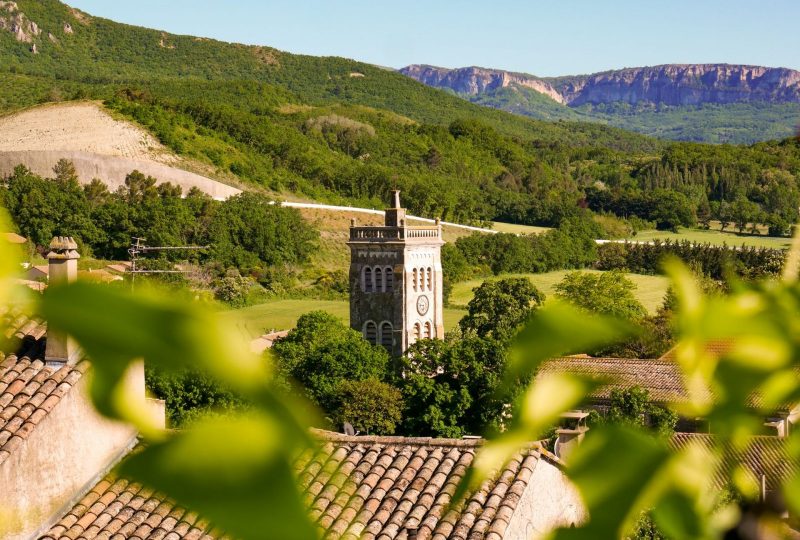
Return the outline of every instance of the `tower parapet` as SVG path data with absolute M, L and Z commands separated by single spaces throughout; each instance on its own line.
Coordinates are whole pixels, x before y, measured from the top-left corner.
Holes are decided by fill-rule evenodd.
M 385 226 L 361 226 L 351 223 L 348 245 L 351 251 L 350 280 L 350 315 L 351 327 L 359 331 L 371 343 L 383 345 L 395 355 L 399 355 L 420 338 L 444 338 L 441 253 L 442 237 L 441 223 L 428 226 L 409 226 L 406 217 L 406 210 L 400 206 L 399 190 L 393 193 L 393 206 L 385 211 Z

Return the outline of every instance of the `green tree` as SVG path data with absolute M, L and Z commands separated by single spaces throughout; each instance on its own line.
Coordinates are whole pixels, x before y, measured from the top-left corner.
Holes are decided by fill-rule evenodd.
M 422 340 L 412 345 L 401 359 L 400 374 L 396 382 L 402 391 L 405 404 L 403 423 L 403 433 L 416 436 L 460 437 L 466 434 L 476 434 L 501 430 L 504 422 L 504 414 L 513 396 L 502 397 L 498 392 L 507 360 L 505 346 L 492 339 L 471 335 L 463 338 L 448 341 L 434 340 Z
M 740 196 L 731 204 L 731 218 L 739 233 L 742 233 L 746 230 L 749 223 L 756 223 L 759 219 L 760 207 L 755 203 L 746 199 L 744 196 Z
M 472 333 L 483 338 L 491 338 L 503 341 L 509 340 L 536 308 L 541 305 L 546 297 L 526 278 L 508 278 L 500 280 L 489 280 L 474 289 L 474 296 L 467 305 L 468 313 L 459 323 L 462 332 L 466 334 Z
M 337 409 L 337 397 L 341 381 L 360 381 L 370 379 L 385 380 L 388 374 L 389 355 L 383 347 L 370 345 L 360 333 L 347 327 L 332 315 L 321 311 L 314 311 L 300 317 L 295 328 L 284 338 L 275 343 L 272 349 L 277 359 L 277 365 L 282 375 L 300 386 L 299 391 L 303 392 L 324 411 L 331 414 Z
M 176 373 L 163 372 L 156 366 L 146 365 L 146 382 L 148 390 L 158 398 L 164 400 L 170 427 L 180 428 L 203 415 L 211 412 L 226 413 L 246 408 L 246 402 L 239 396 L 219 383 L 216 379 L 202 372 L 195 370 L 186 370 Z
M 78 183 L 78 177 L 73 161 L 61 158 L 56 164 L 53 169 L 56 181 L 63 184 L 68 183 Z
M 234 266 L 245 269 L 267 265 L 294 264 L 306 261 L 312 250 L 318 234 L 309 226 L 295 209 L 282 207 L 263 195 L 246 192 L 230 198 L 219 206 L 211 219 L 208 229 L 208 236 L 212 246 L 212 256 L 226 266 Z
M 685 195 L 679 192 L 659 189 L 652 194 L 654 209 L 648 218 L 655 221 L 658 229 L 663 230 L 671 230 L 677 232 L 679 226 L 692 227 L 696 222 L 696 218 L 693 205 Z
M 556 287 L 556 295 L 576 305 L 593 313 L 612 316 L 629 320 L 639 320 L 647 314 L 644 307 L 636 298 L 634 294 L 636 285 L 621 272 L 615 270 L 608 272 L 570 272 Z
M 634 386 L 629 388 L 612 390 L 610 396 L 610 405 L 604 418 L 605 422 L 636 427 L 651 430 L 661 436 L 668 437 L 673 434 L 679 416 L 673 411 L 651 401 L 648 391 L 638 386 Z
M 390 435 L 394 433 L 402 418 L 403 402 L 401 393 L 397 388 L 373 378 L 362 380 L 344 380 L 338 386 L 336 394 L 336 408 L 334 413 L 337 426 L 341 426 L 348 421 L 356 430 L 369 434 Z

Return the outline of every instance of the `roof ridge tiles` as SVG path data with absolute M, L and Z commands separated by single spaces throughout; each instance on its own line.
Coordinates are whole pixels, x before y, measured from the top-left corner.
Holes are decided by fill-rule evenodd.
M 347 435 L 335 432 L 317 429 L 312 429 L 312 434 L 321 440 L 328 442 L 355 443 L 356 444 L 377 444 L 411 446 L 415 445 L 426 446 L 480 447 L 485 441 L 483 438 L 467 439 L 439 438 L 427 437 L 380 436 L 378 435 Z

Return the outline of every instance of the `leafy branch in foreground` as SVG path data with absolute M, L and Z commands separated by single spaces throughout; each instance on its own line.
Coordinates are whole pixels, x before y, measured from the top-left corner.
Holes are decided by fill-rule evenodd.
M 268 364 L 238 345 L 242 340 L 211 313 L 197 307 L 139 293 L 136 298 L 113 289 L 82 283 L 48 289 L 41 308 L 50 325 L 74 335 L 92 361 L 93 373 L 90 392 L 95 405 L 105 416 L 133 423 L 145 437 L 145 446 L 122 463 L 120 473 L 150 486 L 199 513 L 232 536 L 245 540 L 261 538 L 292 539 L 316 538 L 316 530 L 309 519 L 296 482 L 293 464 L 298 452 L 313 445 L 304 422 L 297 416 L 302 407 L 288 403 L 271 390 Z M 144 412 L 142 398 L 125 385 L 125 373 L 138 358 L 154 364 L 167 373 L 200 368 L 248 400 L 250 407 L 244 412 L 196 421 L 191 429 L 165 434 L 158 431 Z
M 591 430 L 567 461 L 567 473 L 581 492 L 590 518 L 581 528 L 557 530 L 556 539 L 620 538 L 631 534 L 641 513 L 650 509 L 655 524 L 669 538 L 718 538 L 744 521 L 738 506 L 721 500 L 722 492 L 712 485 L 715 476 L 731 479 L 732 487 L 751 503 L 759 496 L 756 479 L 746 470 L 741 459 L 761 430 L 765 418 L 787 403 L 800 403 L 800 382 L 796 374 L 800 364 L 800 293 L 794 270 L 786 274 L 792 278 L 779 283 L 738 284 L 730 296 L 704 297 L 690 272 L 676 261 L 667 265 L 679 300 L 677 331 L 680 339 L 675 356 L 689 396 L 688 403 L 673 404 L 673 409 L 684 417 L 706 417 L 714 432 L 711 450 L 692 445 L 680 450 L 672 450 L 665 441 L 628 426 L 601 425 Z M 525 393 L 512 429 L 486 445 L 476 458 L 470 483 L 461 486 L 462 492 L 504 463 L 524 442 L 541 437 L 562 413 L 578 406 L 599 382 L 565 374 L 549 374 L 537 377 Z M 612 340 L 621 336 L 613 321 L 597 318 L 578 318 L 562 305 L 550 305 L 538 311 L 520 335 L 512 354 L 514 371 L 533 373 L 547 356 L 575 351 L 598 342 Z M 782 493 L 791 512 L 800 511 L 800 475 L 787 479 Z M 800 457 L 800 434 L 791 433 L 786 448 L 793 463 Z M 779 513 L 768 511 L 758 518 L 760 527 L 777 526 Z

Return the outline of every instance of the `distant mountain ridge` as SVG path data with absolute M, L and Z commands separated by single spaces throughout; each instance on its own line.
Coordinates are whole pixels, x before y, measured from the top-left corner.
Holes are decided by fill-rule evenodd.
M 410 65 L 398 71 L 429 86 L 444 89 L 474 103 L 538 119 L 599 122 L 665 139 L 720 143 L 744 144 L 791 136 L 800 124 L 800 72 L 791 69 L 729 64 L 670 64 L 659 66 L 621 69 L 586 75 L 543 78 L 530 74 L 478 67 L 451 69 L 427 65 Z
M 538 91 L 559 103 L 575 107 L 585 104 L 623 102 L 633 105 L 643 101 L 674 106 L 697 105 L 707 103 L 724 104 L 738 102 L 800 103 L 800 72 L 786 68 L 722 64 L 668 64 L 651 67 L 628 68 L 586 75 L 547 78 L 501 70 L 476 67 L 450 69 L 424 65 L 412 65 L 402 68 L 400 72 L 430 86 L 449 89 L 461 94 L 476 95 L 492 90 L 516 85 Z

